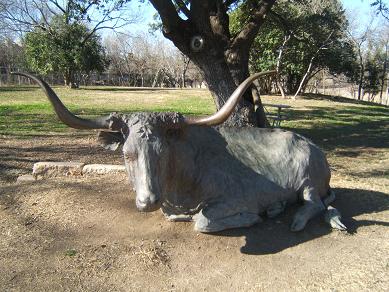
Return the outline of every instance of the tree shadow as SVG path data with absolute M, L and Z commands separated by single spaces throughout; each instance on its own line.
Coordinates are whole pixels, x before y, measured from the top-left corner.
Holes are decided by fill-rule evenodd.
M 0 86 L 0 92 L 6 92 L 23 91 L 29 91 L 38 90 L 39 88 L 32 86 Z
M 337 96 L 318 94 L 310 93 L 306 93 L 302 95 L 301 96 L 302 99 L 311 100 L 324 100 L 342 103 L 355 104 L 363 105 L 376 106 L 386 108 L 388 108 L 388 106 L 377 103 L 366 101 L 354 99 L 349 98 L 341 96 Z
M 156 92 L 160 92 L 162 93 L 171 90 L 178 90 L 175 88 L 158 88 L 140 87 L 81 87 L 76 90 L 96 91 L 100 91 L 119 92 L 132 92 L 143 91 Z
M 311 220 L 303 231 L 295 233 L 289 230 L 289 226 L 292 221 L 293 215 L 297 211 L 297 206 L 294 206 L 278 217 L 273 219 L 265 219 L 263 222 L 248 228 L 242 228 L 227 230 L 215 233 L 212 235 L 231 237 L 238 237 L 245 236 L 246 240 L 246 244 L 241 247 L 240 251 L 245 254 L 257 255 L 274 254 L 286 249 L 326 235 L 332 232 L 340 232 L 331 229 L 325 222 L 322 215 Z M 333 190 L 337 193 L 337 198 L 333 205 L 342 213 L 342 220 L 348 229 L 347 233 L 351 235 L 356 233 L 360 227 L 374 225 L 379 225 L 389 227 L 389 222 L 370 220 L 355 220 L 354 217 L 364 214 L 368 214 L 385 211 L 389 209 L 389 195 L 384 193 L 367 190 L 357 189 L 338 188 Z
M 290 120 L 296 123 L 303 123 L 315 121 L 312 127 L 299 128 L 297 129 L 286 127 L 283 128 L 297 132 L 311 139 L 325 149 L 329 151 L 337 148 L 364 147 L 385 148 L 389 148 L 389 113 L 388 109 L 384 107 L 372 108 L 367 107 L 347 108 L 339 108 L 327 107 L 318 109 L 317 107 L 307 107 L 311 110 L 290 110 Z M 355 157 L 359 154 L 349 152 L 350 157 Z

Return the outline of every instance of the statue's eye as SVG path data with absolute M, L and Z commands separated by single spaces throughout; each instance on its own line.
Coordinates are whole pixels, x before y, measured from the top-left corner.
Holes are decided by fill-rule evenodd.
M 137 154 L 135 153 L 124 153 L 124 156 L 125 160 L 134 161 L 137 159 Z

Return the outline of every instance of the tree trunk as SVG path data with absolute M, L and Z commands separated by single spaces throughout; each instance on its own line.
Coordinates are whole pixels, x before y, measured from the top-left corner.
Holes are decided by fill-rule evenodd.
M 305 74 L 304 75 L 299 85 L 299 86 L 294 95 L 294 100 L 296 97 L 300 92 L 305 87 L 309 80 L 309 75 L 312 69 L 313 63 L 316 58 L 321 50 L 325 50 L 329 40 L 333 33 L 333 30 L 328 36 L 327 38 L 323 43 L 317 50 L 313 55 L 310 60 L 310 62 Z
M 385 58 L 383 66 L 383 71 L 381 80 L 380 97 L 380 104 L 384 103 L 383 102 L 383 94 L 385 82 L 387 68 L 388 50 L 388 45 L 386 45 L 385 48 Z
M 154 77 L 152 85 L 152 88 L 156 87 L 157 82 L 158 80 L 159 74 L 161 70 L 159 67 Z
M 364 69 L 363 58 L 362 54 L 361 49 L 360 47 L 358 50 L 360 65 L 360 73 L 358 85 L 358 100 L 363 100 L 363 85 Z
M 73 89 L 78 88 L 78 85 L 75 79 L 75 72 L 73 70 L 69 69 L 68 68 L 64 74 L 64 85 L 69 88 Z
M 276 69 L 277 74 L 276 75 L 276 83 L 279 90 L 281 94 L 284 99 L 286 98 L 285 92 L 282 85 L 280 75 L 281 63 L 281 59 L 287 42 L 290 40 L 291 36 L 290 34 L 284 36 L 284 40 L 280 48 L 280 50 L 277 58 Z
M 249 76 L 248 61 L 250 48 L 258 32 L 259 28 L 263 23 L 266 15 L 276 0 L 251 1 L 247 2 L 252 12 L 249 16 L 246 24 L 239 33 L 232 37 L 229 28 L 229 21 L 228 10 L 234 1 L 226 1 L 216 0 L 208 1 L 204 0 L 190 1 L 190 6 L 181 1 L 177 11 L 176 1 L 162 0 L 149 0 L 161 17 L 164 36 L 172 41 L 177 48 L 195 64 L 199 67 L 213 97 L 217 109 L 221 108 L 241 82 Z M 246 125 L 265 127 L 266 123 L 260 122 L 266 120 L 265 116 L 257 118 L 254 109 L 254 99 L 252 94 L 248 91 L 225 124 L 231 126 L 248 126 Z M 259 116 L 263 112 L 259 110 Z
M 203 58 L 194 57 L 194 62 L 201 70 L 203 74 L 203 77 L 214 99 L 217 111 L 225 104 L 225 103 L 239 84 L 245 80 L 249 76 L 248 69 L 248 61 L 246 66 L 240 66 L 243 68 L 230 68 L 233 66 L 229 66 L 224 58 L 219 58 L 204 54 Z M 240 101 L 235 110 L 226 122 L 226 125 L 231 126 L 251 126 L 266 127 L 266 123 L 260 121 L 266 121 L 266 116 L 256 117 L 256 113 L 254 107 L 254 99 L 251 92 L 247 91 L 244 95 L 244 98 Z M 261 115 L 260 110 L 257 114 Z
M 190 59 L 185 60 L 185 57 L 184 59 L 184 64 L 181 76 L 182 80 L 181 84 L 182 88 L 185 88 L 186 86 L 186 73 L 188 69 L 190 61 Z
M 264 127 L 270 127 L 270 124 L 268 120 L 267 119 L 265 111 L 260 98 L 260 93 L 258 89 L 259 88 L 257 85 L 258 81 L 257 83 L 256 81 L 255 86 L 252 87 L 252 92 L 254 100 L 254 108 L 256 113 L 257 121 L 258 125 L 264 125 Z

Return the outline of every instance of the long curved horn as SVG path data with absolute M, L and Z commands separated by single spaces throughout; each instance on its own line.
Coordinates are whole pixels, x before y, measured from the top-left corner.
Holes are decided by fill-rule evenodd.
M 110 130 L 109 124 L 108 117 L 101 117 L 94 120 L 89 120 L 77 117 L 68 110 L 61 101 L 56 94 L 46 82 L 40 78 L 36 76 L 25 73 L 19 72 L 13 72 L 10 74 L 19 75 L 32 79 L 37 82 L 42 89 L 45 93 L 52 105 L 58 117 L 62 122 L 70 127 L 78 129 L 98 129 L 108 131 Z
M 244 93 L 251 85 L 256 79 L 262 76 L 270 74 L 274 74 L 277 72 L 274 70 L 272 71 L 268 71 L 257 73 L 249 77 L 239 85 L 226 102 L 221 109 L 214 114 L 210 116 L 197 118 L 185 117 L 184 123 L 190 125 L 198 125 L 215 126 L 220 124 L 227 120 L 242 97 Z

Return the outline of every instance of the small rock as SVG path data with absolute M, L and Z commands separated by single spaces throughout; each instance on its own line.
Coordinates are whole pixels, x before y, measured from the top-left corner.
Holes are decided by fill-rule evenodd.
M 23 182 L 27 182 L 36 181 L 36 179 L 33 175 L 27 174 L 23 175 L 22 175 L 17 178 L 17 183 Z

